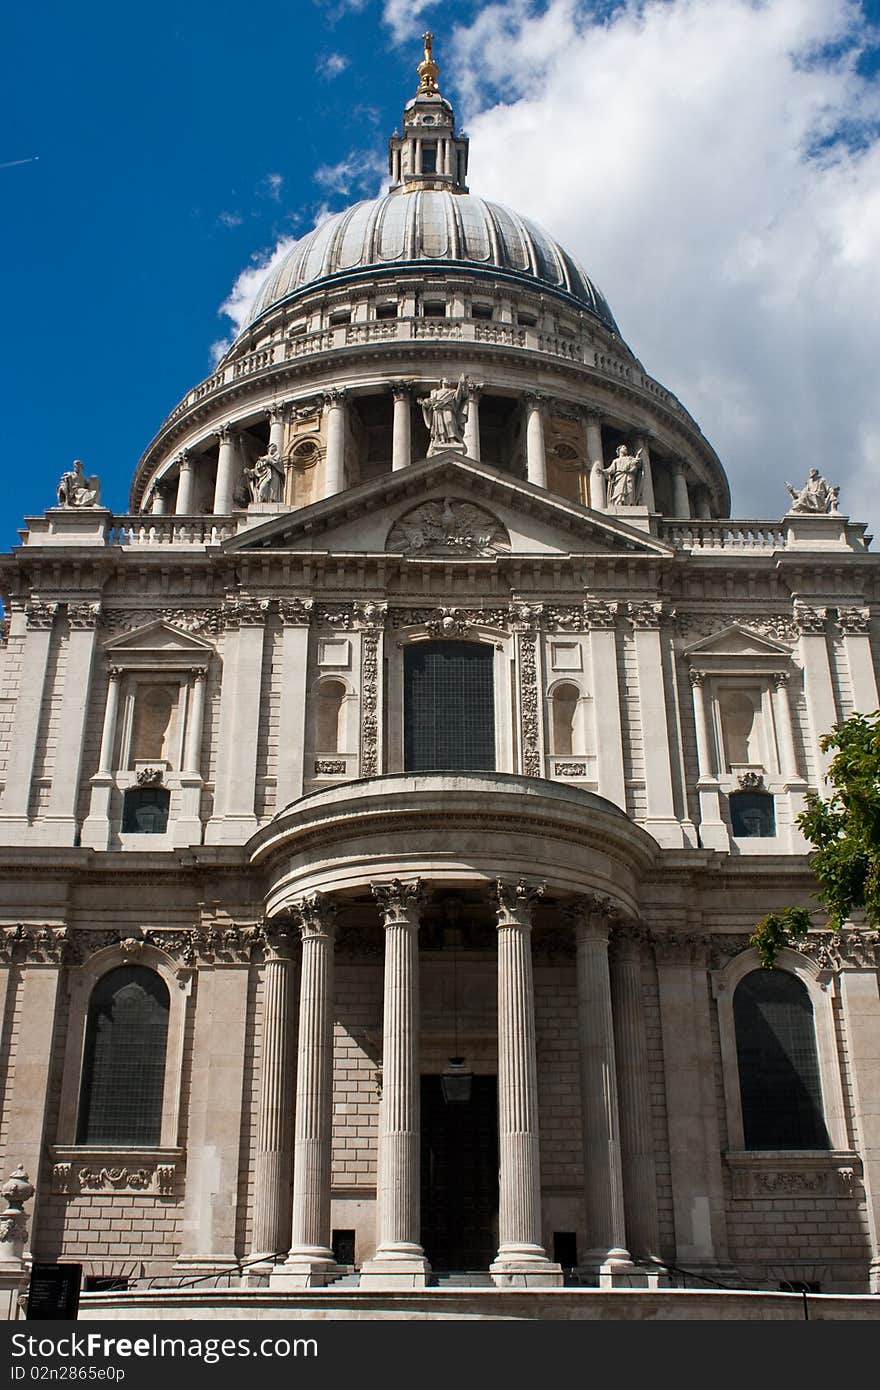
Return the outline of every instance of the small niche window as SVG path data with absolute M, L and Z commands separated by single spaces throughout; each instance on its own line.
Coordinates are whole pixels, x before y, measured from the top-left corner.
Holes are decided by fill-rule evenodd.
M 437 167 L 437 145 L 433 142 L 423 142 L 421 152 L 421 171 L 425 174 L 432 174 L 436 173 Z
M 76 1143 L 146 1146 L 160 1143 L 170 1000 L 168 988 L 158 973 L 145 967 L 127 965 L 110 970 L 97 983 L 91 995 L 87 1019 Z
M 329 314 L 328 321 L 331 326 L 341 326 L 351 323 L 351 311 L 347 309 L 332 310 Z
M 759 691 L 744 691 L 728 690 L 721 693 L 719 705 L 727 769 L 744 766 L 763 766 L 764 760 L 763 753 L 761 699 Z
M 830 1144 L 824 1121 L 812 1002 L 804 984 L 789 972 L 776 969 L 756 969 L 745 976 L 734 991 L 733 1008 L 745 1148 L 752 1150 L 828 1149 Z
M 375 315 L 378 320 L 385 320 L 396 319 L 398 316 L 398 308 L 396 303 L 376 304 Z
M 440 318 L 445 317 L 447 311 L 445 302 L 437 300 L 429 300 L 423 302 L 423 316 L 427 318 Z
M 579 689 L 573 683 L 564 683 L 556 686 L 552 694 L 552 712 L 553 752 L 559 756 L 568 756 L 581 750 L 577 747 L 578 740 L 576 727 L 580 693 Z
M 130 756 L 131 762 L 150 761 L 173 763 L 177 726 L 180 686 L 146 683 L 137 685 L 135 697 Z
M 537 325 L 537 319 L 536 315 L 524 312 L 517 313 L 517 322 L 520 326 L 533 327 Z
M 485 304 L 474 303 L 471 308 L 472 318 L 480 320 L 491 320 L 493 316 L 493 310 L 491 305 Z
M 773 837 L 776 833 L 775 808 L 774 798 L 770 793 L 759 791 L 741 791 L 730 794 L 729 801 L 732 833 L 736 837 Z
M 170 805 L 170 793 L 168 789 L 160 786 L 139 786 L 128 788 L 124 794 L 122 828 L 123 833 L 156 834 L 163 834 L 167 831 Z
M 344 704 L 347 692 L 344 684 L 340 681 L 330 680 L 322 683 L 319 687 L 317 695 L 316 740 L 317 751 L 321 753 L 337 753 L 344 745 L 344 732 L 343 728 Z

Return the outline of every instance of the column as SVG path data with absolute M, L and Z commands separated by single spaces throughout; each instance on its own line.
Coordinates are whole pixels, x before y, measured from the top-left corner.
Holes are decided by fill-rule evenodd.
M 661 606 L 653 603 L 630 604 L 630 615 L 633 626 L 638 680 L 647 806 L 645 826 L 664 847 L 677 848 L 683 845 L 682 827 L 675 813 L 665 681 L 663 666 L 660 625 L 662 618 Z
M 483 383 L 467 382 L 467 412 L 464 431 L 465 452 L 469 458 L 479 461 L 481 457 L 480 448 L 479 405 Z
M 811 736 L 813 760 L 817 781 L 821 784 L 833 755 L 832 751 L 822 752 L 819 739 L 839 720 L 831 674 L 826 631 L 826 614 L 824 609 L 818 610 L 796 602 L 794 614 L 795 625 L 799 634 L 807 710 Z
M 696 518 L 703 520 L 710 520 L 712 515 L 709 495 L 708 490 L 704 485 L 698 489 L 696 501 Z
M 53 626 L 57 603 L 28 602 L 24 612 L 13 613 L 11 635 L 24 637 L 21 672 L 15 703 L 15 710 L 5 788 L 0 819 L 7 837 L 16 836 L 17 828 L 30 839 L 29 812 L 37 742 L 48 668 Z
M 166 496 L 164 484 L 155 484 L 153 490 L 151 509 L 152 515 L 161 516 L 165 514 L 166 510 Z
M 201 773 L 201 753 L 207 673 L 205 669 L 197 669 L 192 674 L 189 682 L 182 769 L 180 778 L 181 794 L 180 813 L 173 827 L 174 845 L 182 847 L 200 843 L 202 838 L 201 803 L 203 780 Z
M 677 460 L 672 463 L 673 496 L 673 515 L 677 518 L 690 519 L 691 515 L 690 501 L 683 462 Z
M 838 610 L 838 623 L 844 635 L 844 648 L 849 669 L 852 690 L 854 711 L 866 714 L 873 712 L 878 706 L 877 686 L 870 645 L 870 610 L 866 608 L 848 608 Z
M 729 851 L 730 844 L 729 833 L 726 825 L 722 820 L 717 772 L 713 760 L 704 691 L 705 673 L 697 670 L 690 670 L 689 677 L 691 685 L 698 760 L 698 777 L 697 788 L 700 807 L 700 842 L 702 847 Z
M 344 469 L 345 459 L 346 408 L 344 391 L 332 390 L 324 395 L 327 422 L 326 445 L 326 455 L 324 463 L 324 498 L 340 493 L 345 487 Z
M 588 603 L 585 607 L 589 624 L 593 680 L 595 691 L 596 748 L 598 793 L 626 811 L 626 797 L 617 655 L 616 604 Z
M 206 950 L 198 966 L 193 1044 L 193 1063 L 187 1139 L 187 1168 L 178 1269 L 210 1271 L 238 1267 L 237 1232 L 240 1191 L 242 1114 L 247 1046 L 250 943 L 247 939 L 228 953 L 229 959 L 221 961 Z
M 608 955 L 610 925 L 609 904 L 596 896 L 577 899 L 566 912 L 575 928 L 584 1179 L 587 1249 L 580 1261 L 581 1274 L 598 1279 L 601 1287 L 612 1287 L 618 1274 L 632 1272 L 632 1262 L 625 1246 L 624 1196 L 620 1145 L 617 1080 Z
M 542 885 L 496 881 L 498 948 L 498 1090 L 499 1118 L 499 1249 L 490 1271 L 498 1286 L 540 1286 L 562 1284 L 561 1267 L 549 1261 L 542 1243 L 541 1194 L 533 972 L 531 950 L 531 926 L 533 906 L 545 891 Z
M 396 471 L 409 465 L 412 461 L 411 430 L 411 389 L 409 383 L 402 381 L 392 383 L 393 405 L 392 444 L 392 470 Z
M 225 631 L 218 737 L 219 757 L 217 770 L 214 815 L 207 826 L 207 843 L 239 843 L 256 829 L 255 799 L 256 793 L 256 768 L 260 718 L 267 717 L 261 702 L 264 626 L 268 602 L 245 597 L 227 600 L 224 606 Z
M 194 474 L 192 457 L 189 451 L 184 449 L 178 457 L 179 472 L 175 508 L 175 515 L 190 515 L 193 511 Z
M 525 396 L 526 414 L 526 439 L 527 481 L 545 489 L 547 485 L 547 474 L 544 429 L 542 409 L 543 405 L 543 397 L 531 394 Z
M 797 755 L 789 696 L 789 683 L 790 677 L 788 672 L 775 672 L 772 677 L 774 692 L 773 703 L 776 716 L 781 772 L 786 781 L 801 780 L 797 764 Z
M 676 1261 L 683 1267 L 715 1277 L 728 1266 L 725 1204 L 721 1166 L 721 1147 L 708 997 L 706 947 L 689 936 L 672 933 L 655 939 L 658 976 L 662 1044 L 666 1081 L 667 1118 L 674 1219 Z
M 92 668 L 100 609 L 100 603 L 87 601 L 67 604 L 69 628 L 67 661 L 59 715 L 59 727 L 63 732 L 57 743 L 49 801 L 45 818 L 47 835 L 51 843 L 76 844 L 78 827 L 76 817 L 83 749 L 90 697 Z
M 641 504 L 645 506 L 652 512 L 656 511 L 654 492 L 652 466 L 650 452 L 649 435 L 641 434 L 636 437 L 636 450 L 641 448 L 643 456 L 643 476 Z
M 841 998 L 844 1016 L 855 1113 L 858 1117 L 859 1152 L 862 1162 L 868 1227 L 871 1250 L 869 1287 L 871 1293 L 880 1294 L 880 996 L 878 992 L 877 953 L 867 946 L 863 952 L 852 952 L 839 977 Z
M 637 1264 L 659 1259 L 659 1234 L 652 1120 L 648 1079 L 648 1058 L 643 1006 L 641 970 L 643 930 L 636 923 L 618 924 L 612 934 L 610 961 L 610 981 L 616 1057 L 626 1242 Z
M 336 904 L 324 894 L 316 893 L 296 904 L 302 941 L 295 1119 L 293 1204 L 290 1251 L 281 1276 L 284 1287 L 309 1287 L 323 1284 L 335 1265 L 331 1242 L 331 1163 L 333 1090 L 334 954 Z
M 588 408 L 584 413 L 584 422 L 587 458 L 590 482 L 590 507 L 596 510 L 604 510 L 606 506 L 606 482 L 604 472 L 604 457 L 601 427 L 602 416 L 600 411 Z
M 292 1021 L 292 928 L 287 921 L 267 923 L 264 927 L 263 1008 L 262 1054 L 255 1154 L 251 1259 L 265 1255 L 267 1263 L 287 1249 L 291 1232 L 290 1195 L 292 1133 L 290 1121 L 293 1090 Z
M 309 638 L 313 602 L 309 599 L 281 599 L 278 604 L 283 625 L 282 638 L 282 671 L 279 724 L 286 734 L 279 742 L 276 771 L 276 812 L 303 795 L 305 770 L 304 765 L 305 727 L 307 699 Z
M 275 444 L 279 460 L 283 460 L 284 456 L 287 414 L 288 407 L 287 403 L 275 403 L 269 408 L 268 417 L 270 424 L 269 445 Z
M 418 933 L 423 900 L 421 881 L 392 879 L 388 884 L 372 884 L 372 891 L 378 903 L 385 931 L 382 1097 L 380 1108 L 377 1186 L 377 1245 L 375 1256 L 362 1267 L 361 1286 L 390 1289 L 424 1287 L 430 1270 L 420 1240 L 420 1117 Z
M 108 682 L 99 758 L 99 768 L 91 779 L 91 792 L 89 812 L 82 828 L 81 841 L 82 846 L 98 849 L 107 849 L 110 837 L 109 806 L 114 777 L 114 757 L 120 693 L 123 672 L 121 668 L 111 666 L 108 671 Z
M 227 515 L 232 512 L 236 477 L 236 443 L 231 424 L 227 423 L 220 426 L 217 432 L 219 443 L 218 458 L 213 509 L 216 515 Z

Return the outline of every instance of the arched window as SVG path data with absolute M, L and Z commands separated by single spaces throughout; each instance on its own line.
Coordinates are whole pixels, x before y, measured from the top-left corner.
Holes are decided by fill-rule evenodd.
M 745 976 L 734 991 L 733 1007 L 745 1149 L 759 1150 L 824 1149 L 831 1147 L 824 1120 L 812 1003 L 805 985 L 788 971 L 756 969 Z
M 92 990 L 87 1019 L 76 1143 L 145 1146 L 160 1143 L 170 998 L 167 986 L 156 972 L 142 966 L 124 965 L 107 972 Z
M 730 794 L 729 802 L 732 832 L 735 837 L 775 837 L 776 831 L 774 798 L 770 793 L 758 791 L 741 791 Z
M 344 750 L 343 710 L 343 704 L 347 694 L 345 685 L 341 681 L 331 680 L 320 683 L 317 693 L 316 735 L 316 750 L 320 753 L 335 753 Z
M 160 786 L 131 787 L 124 792 L 122 829 L 123 833 L 162 834 L 167 830 L 170 804 L 170 793 L 168 789 Z
M 426 642 L 407 647 L 404 653 L 404 766 L 407 771 L 438 770 L 495 770 L 494 651 L 490 645 L 467 642 Z
M 570 683 L 564 683 L 555 687 L 552 693 L 552 715 L 553 753 L 560 756 L 568 756 L 573 753 L 583 751 L 577 746 L 576 721 L 580 692 L 576 686 Z

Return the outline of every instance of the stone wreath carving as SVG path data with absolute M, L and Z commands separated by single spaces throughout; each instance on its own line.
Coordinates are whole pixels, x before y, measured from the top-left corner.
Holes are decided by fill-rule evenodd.
M 422 503 L 397 520 L 391 528 L 386 544 L 386 550 L 409 556 L 436 555 L 469 557 L 474 556 L 488 557 L 510 550 L 510 539 L 504 527 L 489 511 L 469 502 L 448 497 Z

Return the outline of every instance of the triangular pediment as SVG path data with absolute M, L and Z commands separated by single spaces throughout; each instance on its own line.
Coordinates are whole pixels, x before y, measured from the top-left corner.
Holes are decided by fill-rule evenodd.
M 157 620 L 143 626 L 123 633 L 104 642 L 104 648 L 110 658 L 117 660 L 127 655 L 164 654 L 189 655 L 193 657 L 210 655 L 214 649 L 210 643 L 163 620 Z
M 791 648 L 775 640 L 764 636 L 740 624 L 732 624 L 714 633 L 685 649 L 686 658 L 732 658 L 791 657 Z
M 506 554 L 641 554 L 654 557 L 672 555 L 672 550 L 647 532 L 563 498 L 487 465 L 449 452 L 368 481 L 302 509 L 271 518 L 223 542 L 223 551 L 235 553 L 268 550 L 352 554 L 394 554 L 404 559 L 437 558 L 470 560 Z

